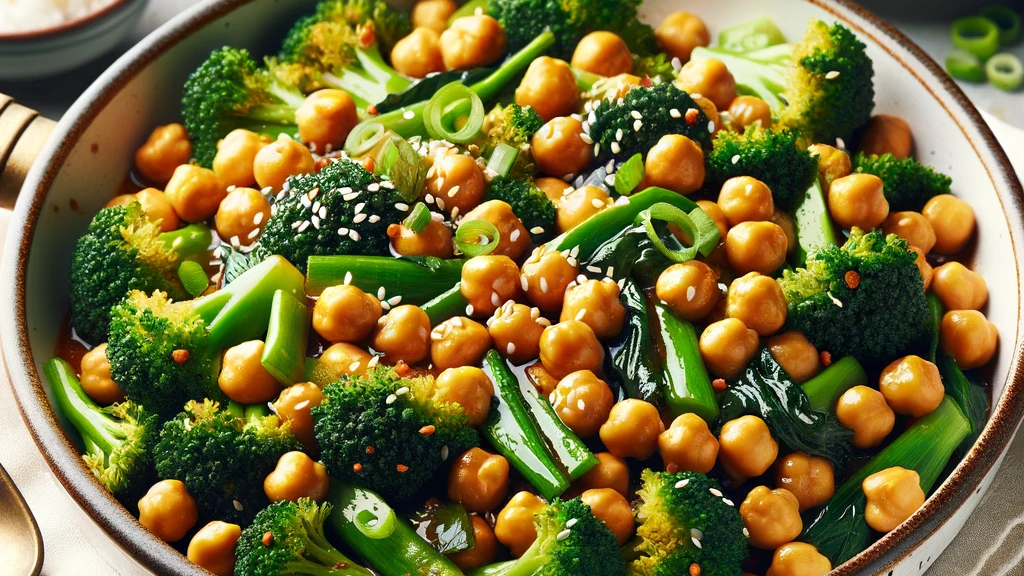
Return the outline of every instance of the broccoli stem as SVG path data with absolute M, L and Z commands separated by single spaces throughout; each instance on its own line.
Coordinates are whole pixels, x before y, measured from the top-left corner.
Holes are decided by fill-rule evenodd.
M 606 77 L 590 72 L 574 67 L 571 68 L 571 69 L 576 79 L 578 89 L 582 92 L 589 92 L 598 81 L 606 78 Z
M 101 407 L 86 394 L 75 371 L 67 361 L 59 358 L 53 358 L 44 365 L 44 373 L 51 386 L 50 389 L 58 408 L 80 434 L 89 454 L 105 461 L 107 455 L 123 442 L 124 438 L 113 418 L 101 412 Z
M 412 82 L 399 74 L 384 61 L 378 46 L 375 44 L 368 48 L 358 48 L 354 50 L 359 66 L 347 68 L 338 75 L 325 73 L 320 76 L 327 85 L 345 90 L 354 100 L 361 112 L 381 102 L 389 95 L 403 92 L 411 86 Z
M 697 334 L 692 324 L 676 318 L 669 308 L 660 302 L 654 307 L 661 327 L 660 333 L 665 351 L 665 365 L 661 380 L 662 393 L 670 413 L 673 418 L 685 413 L 694 413 L 710 423 L 718 416 L 719 408 L 713 387 L 704 364 L 699 347 Z
M 429 301 L 448 289 L 461 278 L 461 271 L 464 261 L 459 259 L 445 260 L 434 258 L 401 258 L 345 255 L 341 256 L 312 256 L 308 258 L 306 288 L 308 295 L 320 295 L 326 288 L 343 284 L 350 275 L 351 284 L 370 294 L 376 294 L 381 287 L 388 296 L 401 296 L 403 303 L 419 305 Z
M 833 412 L 840 397 L 849 389 L 858 385 L 865 385 L 868 381 L 866 373 L 860 363 L 853 356 L 847 356 L 835 362 L 816 376 L 803 383 L 802 388 L 810 401 L 812 409 L 821 412 Z
M 489 10 L 489 0 L 469 0 L 451 15 L 448 21 L 448 27 L 456 20 L 460 18 L 474 15 L 478 9 L 482 10 L 482 13 L 487 14 Z
M 203 224 L 192 224 L 183 228 L 161 234 L 157 238 L 164 246 L 178 254 L 181 259 L 188 259 L 209 253 L 213 240 L 212 234 L 209 228 Z
M 435 326 L 446 320 L 463 314 L 469 304 L 468 300 L 461 294 L 461 282 L 457 282 L 454 286 L 423 305 L 422 307 L 429 317 L 431 324 Z
M 276 380 L 285 387 L 304 380 L 306 351 L 310 324 L 310 315 L 306 303 L 281 290 L 277 290 L 273 298 L 268 329 L 261 361 L 264 368 L 274 376 Z
M 809 255 L 829 245 L 839 244 L 837 235 L 827 205 L 824 191 L 818 178 L 816 178 L 804 197 L 797 203 L 792 213 L 798 240 L 798 247 L 794 263 L 798 268 L 804 265 Z

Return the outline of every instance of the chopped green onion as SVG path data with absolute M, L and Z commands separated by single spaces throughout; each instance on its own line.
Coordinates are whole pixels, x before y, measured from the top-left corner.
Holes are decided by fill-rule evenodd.
M 417 234 L 421 232 L 431 221 L 431 215 L 425 203 L 419 202 L 413 208 L 410 214 L 403 222 L 403 226 Z
M 357 529 L 365 536 L 372 539 L 382 539 L 391 535 L 397 526 L 397 516 L 393 509 L 387 508 L 382 517 L 377 513 L 368 509 L 361 510 L 356 514 L 354 523 Z
M 500 235 L 496 227 L 489 222 L 482 220 L 470 220 L 460 224 L 455 234 L 455 244 L 463 254 L 469 257 L 474 257 L 488 254 L 496 248 L 500 240 Z
M 487 167 L 499 176 L 504 176 L 508 174 L 517 159 L 520 152 L 518 149 L 506 143 L 502 142 L 497 145 L 492 153 L 488 162 Z
M 720 32 L 718 41 L 719 47 L 727 51 L 741 54 L 785 43 L 785 38 L 782 32 L 770 18 L 762 17 L 751 21 L 724 29 Z
M 1013 10 L 1005 6 L 993 5 L 982 9 L 979 15 L 992 21 L 999 28 L 999 38 L 1001 46 L 1008 46 L 1016 43 L 1020 39 L 1021 25 L 1021 20 L 1019 15 Z
M 1020 88 L 1024 79 L 1024 68 L 1021 61 L 1016 55 L 1009 53 L 1001 53 L 994 56 L 986 63 L 985 70 L 992 85 L 1001 90 L 1011 92 Z
M 283 290 L 277 290 L 273 298 L 264 349 L 261 358 L 261 365 L 283 386 L 289 386 L 304 380 L 307 343 L 310 324 L 310 314 L 304 298 L 301 300 Z
M 688 214 L 675 206 L 667 203 L 659 203 L 652 206 L 638 215 L 638 220 L 645 227 L 648 237 L 654 246 L 672 261 L 679 263 L 691 261 L 699 254 L 706 256 L 717 246 L 720 234 L 713 220 L 698 207 Z M 674 250 L 668 247 L 659 235 L 654 226 L 655 219 L 677 225 L 689 238 L 693 239 L 693 245 L 679 250 Z
M 193 261 L 187 260 L 181 263 L 178 270 L 179 279 L 183 287 L 188 294 L 194 298 L 202 294 L 209 287 L 209 279 L 201 264 Z
M 384 126 L 379 122 L 364 122 L 357 125 L 350 133 L 344 145 L 344 151 L 353 157 L 359 157 L 367 154 L 380 144 L 381 140 L 385 137 L 387 132 Z
M 974 55 L 966 51 L 957 49 L 953 51 L 946 57 L 945 64 L 946 69 L 950 76 L 959 80 L 971 82 L 985 82 L 986 75 L 981 61 Z
M 624 163 L 615 174 L 615 191 L 621 195 L 628 196 L 634 191 L 646 175 L 643 159 L 640 154 L 636 154 Z
M 408 141 L 398 136 L 392 136 L 390 140 L 381 148 L 375 160 L 375 172 L 380 175 L 387 176 L 393 183 L 400 196 L 407 201 L 412 202 L 418 198 L 425 182 L 427 169 L 421 157 Z
M 481 98 L 474 91 L 458 82 L 454 82 L 440 89 L 428 102 L 424 111 L 424 121 L 427 132 L 432 138 L 462 144 L 469 143 L 479 139 L 485 118 L 485 112 Z M 464 116 L 466 118 L 465 123 L 461 128 L 455 128 Z
M 973 54 L 983 61 L 995 55 L 999 47 L 999 27 L 990 20 L 979 16 L 958 19 L 954 23 L 952 29 L 952 39 L 955 46 Z

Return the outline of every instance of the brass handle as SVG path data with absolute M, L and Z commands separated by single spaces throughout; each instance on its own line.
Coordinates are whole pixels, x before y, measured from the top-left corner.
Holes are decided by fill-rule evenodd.
M 55 126 L 55 122 L 40 115 L 35 111 L 16 103 L 11 97 L 0 93 L 0 209 L 12 210 L 14 206 L 19 192 L 29 170 Z

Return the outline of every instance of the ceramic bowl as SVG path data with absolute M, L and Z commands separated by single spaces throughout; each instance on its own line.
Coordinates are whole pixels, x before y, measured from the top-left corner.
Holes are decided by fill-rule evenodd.
M 51 357 L 66 319 L 69 259 L 75 239 L 84 231 L 92 215 L 113 196 L 136 151 L 154 125 L 176 120 L 181 86 L 188 73 L 213 49 L 228 43 L 266 54 L 294 18 L 312 8 L 315 0 L 210 0 L 174 19 L 121 58 L 72 107 L 43 148 L 20 193 L 4 255 L 0 299 L 11 310 L 0 323 L 4 354 L 19 405 L 30 429 L 58 480 L 127 557 L 160 574 L 188 575 L 201 573 L 170 547 L 152 536 L 93 479 L 52 409 L 40 374 L 42 363 Z M 1023 193 L 1003 151 L 975 109 L 936 64 L 901 34 L 853 4 L 820 0 L 720 0 L 710 3 L 693 0 L 649 0 L 642 8 L 643 17 L 655 23 L 674 10 L 689 10 L 702 16 L 712 29 L 761 15 L 772 17 L 792 39 L 800 36 L 810 18 L 844 22 L 865 41 L 876 68 L 877 112 L 901 115 L 913 126 L 919 158 L 954 177 L 954 192 L 970 201 L 976 212 L 979 232 L 973 266 L 988 280 L 991 296 L 986 313 L 998 326 L 1001 340 L 990 378 L 995 402 L 992 415 L 976 446 L 913 517 L 837 570 L 835 574 L 909 575 L 922 573 L 950 541 L 976 506 L 1000 464 L 1024 410 L 1020 324 L 1022 270 L 1020 254 L 1024 254 Z

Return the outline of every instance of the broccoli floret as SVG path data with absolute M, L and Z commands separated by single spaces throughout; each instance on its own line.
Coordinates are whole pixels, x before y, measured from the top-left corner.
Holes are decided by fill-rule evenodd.
M 677 71 L 672 62 L 666 54 L 660 52 L 651 56 L 633 56 L 633 69 L 631 74 L 640 78 L 650 78 L 652 82 L 656 84 L 671 81 L 675 79 Z
M 491 181 L 484 200 L 500 200 L 510 205 L 514 214 L 520 219 L 535 241 L 540 241 L 554 234 L 556 230 L 555 225 L 556 208 L 552 201 L 530 180 L 505 177 L 498 177 Z
M 316 255 L 373 255 L 382 256 L 390 254 L 390 240 L 386 233 L 388 226 L 401 221 L 406 214 L 395 205 L 405 202 L 391 182 L 376 182 L 373 175 L 358 164 L 348 159 L 338 159 L 318 172 L 292 178 L 285 186 L 284 196 L 275 202 L 273 215 L 268 221 L 258 243 L 259 248 L 263 253 L 281 255 L 302 271 L 306 270 L 308 257 Z
M 799 135 L 794 131 L 765 129 L 756 125 L 750 126 L 741 134 L 723 130 L 715 137 L 712 150 L 708 153 L 707 162 L 710 174 L 718 185 L 735 176 L 751 176 L 763 182 L 770 188 L 776 206 L 788 211 L 802 198 L 817 174 L 817 161 L 805 148 L 798 146 Z
M 315 434 L 321 448 L 323 460 L 333 478 L 378 492 L 386 499 L 398 501 L 408 499 L 436 475 L 450 455 L 458 455 L 479 443 L 478 433 L 468 426 L 464 412 L 459 404 L 438 402 L 434 397 L 435 383 L 432 377 L 401 378 L 393 368 L 378 367 L 359 377 L 342 377 L 339 381 L 324 388 L 322 404 L 312 409 Z
M 519 153 L 509 172 L 513 176 L 521 178 L 531 178 L 537 172 L 531 149 L 531 139 L 545 123 L 540 115 L 530 106 L 522 107 L 515 104 L 510 104 L 503 107 L 499 105 L 486 116 L 484 128 L 484 139 L 479 143 L 482 158 L 489 158 L 498 144 L 503 143 L 516 149 Z
M 736 507 L 726 503 L 718 483 L 703 474 L 688 472 L 675 473 L 657 472 L 647 469 L 642 472 L 642 486 L 638 493 L 641 501 L 637 513 L 639 524 L 637 534 L 640 541 L 635 550 L 642 556 L 630 563 L 629 574 L 640 576 L 673 576 L 696 573 L 690 566 L 696 564 L 702 576 L 735 576 L 741 572 L 741 565 L 748 555 L 748 545 L 744 535 L 744 524 Z
M 599 156 L 626 159 L 636 154 L 646 155 L 653 146 L 664 136 L 670 134 L 681 134 L 704 146 L 710 143 L 709 119 L 691 97 L 672 83 L 663 83 L 648 88 L 642 86 L 631 89 L 621 100 L 600 102 L 588 117 L 590 137 L 598 147 L 596 151 Z
M 153 456 L 158 476 L 163 479 L 176 479 L 184 483 L 203 515 L 237 523 L 247 523 L 268 503 L 263 486 L 264 479 L 274 470 L 280 457 L 288 452 L 303 449 L 292 433 L 289 423 L 282 423 L 276 415 L 265 415 L 258 409 L 248 416 L 240 409 L 225 409 L 217 402 L 207 400 L 200 402 L 190 401 L 179 414 L 165 423 L 153 451 Z
M 866 233 L 854 227 L 844 247 L 828 246 L 810 256 L 804 269 L 786 270 L 779 282 L 788 303 L 787 327 L 803 332 L 818 349 L 828 351 L 835 357 L 852 356 L 868 366 L 878 366 L 903 355 L 927 334 L 928 305 L 920 272 L 915 263 L 916 256 L 905 240 L 878 230 Z
M 853 162 L 856 172 L 876 175 L 882 180 L 884 195 L 890 206 L 890 211 L 920 211 L 931 197 L 951 192 L 952 179 L 928 166 L 922 164 L 911 158 L 897 159 L 890 152 L 880 156 L 857 153 Z
M 294 135 L 297 131 L 295 113 L 304 101 L 303 94 L 279 78 L 273 71 L 260 67 L 247 50 L 227 47 L 214 52 L 189 78 L 185 84 L 182 102 L 182 113 L 195 158 L 200 165 L 210 167 L 217 152 L 217 143 L 233 129 L 243 128 L 275 138 L 281 134 Z

